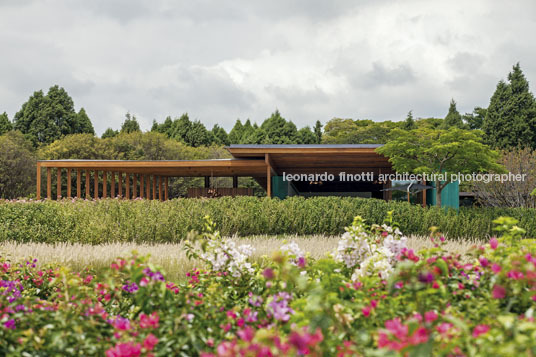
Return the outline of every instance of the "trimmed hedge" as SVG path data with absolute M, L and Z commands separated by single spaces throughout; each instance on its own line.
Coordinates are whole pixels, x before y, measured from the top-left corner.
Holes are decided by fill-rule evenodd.
M 225 197 L 217 199 L 176 199 L 164 202 L 144 200 L 126 201 L 111 199 L 92 201 L 50 201 L 26 203 L 0 201 L 0 241 L 35 242 L 75 242 L 95 244 L 106 242 L 178 242 L 185 238 L 190 230 L 201 230 L 204 216 L 209 215 L 223 235 L 236 235 L 243 236 L 265 234 L 273 235 L 286 234 L 297 234 L 301 235 L 318 234 L 335 235 L 344 232 L 344 227 L 350 225 L 354 216 L 361 215 L 370 223 L 382 223 L 388 211 L 393 210 L 395 219 L 405 234 L 427 235 L 431 226 L 438 226 L 439 230 L 451 238 L 485 237 L 492 234 L 492 220 L 500 216 L 510 216 L 520 220 L 520 226 L 526 229 L 528 236 L 536 237 L 536 209 L 510 208 L 462 208 L 459 213 L 453 210 L 445 211 L 435 207 L 424 208 L 403 202 L 386 202 L 381 200 L 341 197 L 320 197 L 312 198 L 294 197 L 283 200 L 251 197 Z

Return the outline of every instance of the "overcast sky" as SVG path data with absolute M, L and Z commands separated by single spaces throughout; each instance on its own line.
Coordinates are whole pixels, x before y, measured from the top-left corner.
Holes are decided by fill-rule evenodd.
M 238 118 L 261 122 L 276 109 L 300 127 L 319 121 L 323 123 L 334 117 L 381 120 L 402 120 L 411 108 L 417 117 L 445 117 L 451 97 L 457 101 L 460 112 L 471 111 L 476 106 L 486 107 L 498 81 L 506 77 L 513 64 L 519 61 L 533 92 L 536 84 L 536 0 L 488 1 L 411 1 L 275 0 L 215 1 L 65 0 L 0 0 L 0 112 L 7 111 L 11 119 L 33 92 L 57 84 L 65 88 L 74 100 L 76 108 L 85 107 L 99 135 L 108 127 L 119 128 L 127 111 L 137 116 L 143 129 L 149 129 L 153 119 L 162 122 L 167 115 L 176 117 L 187 111 L 192 119 L 200 119 L 209 129 L 217 123 L 229 130 Z

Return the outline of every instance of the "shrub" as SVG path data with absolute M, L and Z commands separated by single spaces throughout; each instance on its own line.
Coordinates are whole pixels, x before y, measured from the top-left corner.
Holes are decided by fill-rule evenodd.
M 337 197 L 320 197 L 312 198 L 294 197 L 283 200 L 251 197 L 225 197 L 216 199 L 176 199 L 164 202 L 140 199 L 131 201 L 111 199 L 93 201 L 75 200 L 32 202 L 0 202 L 0 241 L 8 240 L 22 242 L 76 242 L 94 244 L 105 242 L 178 242 L 184 239 L 191 230 L 201 230 L 204 224 L 202 217 L 210 215 L 223 236 L 237 235 L 242 236 L 267 234 L 271 235 L 288 234 L 308 235 L 313 234 L 336 235 L 341 234 L 357 215 L 362 216 L 368 224 L 381 224 L 387 216 L 387 211 L 393 211 L 401 230 L 409 235 L 428 235 L 430 226 L 436 226 L 450 238 L 469 237 L 483 238 L 492 234 L 492 221 L 500 216 L 510 216 L 516 218 L 532 237 L 536 237 L 536 210 L 517 208 L 462 208 L 458 214 L 454 209 L 446 212 L 436 207 L 424 208 L 403 202 L 386 202 L 381 200 Z

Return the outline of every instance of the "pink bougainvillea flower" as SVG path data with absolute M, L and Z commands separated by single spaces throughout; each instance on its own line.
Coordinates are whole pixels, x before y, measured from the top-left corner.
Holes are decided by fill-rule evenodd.
M 490 330 L 490 328 L 489 326 L 484 324 L 480 324 L 480 325 L 475 326 L 474 330 L 473 328 L 472 336 L 475 338 L 483 334 L 484 334 Z
M 437 313 L 434 311 L 429 311 L 425 313 L 425 321 L 428 323 L 435 321 L 438 317 Z
M 493 289 L 492 290 L 492 297 L 496 299 L 503 299 L 506 295 L 506 290 L 503 286 L 499 285 L 494 285 Z
M 252 341 L 253 337 L 254 337 L 255 333 L 254 329 L 250 326 L 247 326 L 247 327 L 243 329 L 238 331 L 237 334 L 241 340 L 248 342 Z
M 494 237 L 490 239 L 490 246 L 494 251 L 498 246 L 498 241 L 496 237 Z
M 130 322 L 128 318 L 124 318 L 119 316 L 113 321 L 113 325 L 116 329 L 124 331 L 130 330 L 131 328 Z
M 512 279 L 515 280 L 519 280 L 524 278 L 524 274 L 521 272 L 514 270 L 512 270 L 507 273 L 507 277 Z
M 106 352 L 106 357 L 136 357 L 140 356 L 141 352 L 141 344 L 137 343 L 136 345 L 131 342 L 126 343 L 122 343 L 118 344 L 112 348 L 108 349 Z
M 361 311 L 364 316 L 367 317 L 369 316 L 371 311 L 371 307 L 370 306 L 366 306 L 362 308 Z
M 146 350 L 151 351 L 158 342 L 159 341 L 157 337 L 152 334 L 149 334 L 145 339 L 143 342 L 143 346 Z
M 5 322 L 4 321 L 4 326 L 5 328 L 14 330 L 16 327 L 15 320 L 13 319 L 11 319 L 9 320 Z
M 482 267 L 487 267 L 489 265 L 489 261 L 484 257 L 480 257 L 479 260 L 480 263 Z
M 501 266 L 496 263 L 493 263 L 491 268 L 494 273 L 496 274 L 500 272 L 502 268 L 501 267 Z
M 147 315 L 143 313 L 140 314 L 140 322 L 139 324 L 141 328 L 158 328 L 159 324 L 159 317 L 156 311 L 151 314 L 152 315 Z

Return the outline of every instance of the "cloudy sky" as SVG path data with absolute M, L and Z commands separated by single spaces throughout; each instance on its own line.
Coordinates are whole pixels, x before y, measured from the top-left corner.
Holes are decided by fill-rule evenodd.
M 127 111 L 136 115 L 144 129 L 149 129 L 153 119 L 161 121 L 168 115 L 174 117 L 188 111 L 191 119 L 199 119 L 210 128 L 217 123 L 229 130 L 237 118 L 261 122 L 277 108 L 300 127 L 336 117 L 380 120 L 402 120 L 411 108 L 417 117 L 445 117 L 451 97 L 455 99 L 461 112 L 472 111 L 473 106 L 487 106 L 498 81 L 506 77 L 513 64 L 519 61 L 529 81 L 536 87 L 536 48 L 533 36 L 536 32 L 536 0 L 491 1 L 363 0 L 208 1 L 134 0 L 0 0 L 0 112 L 7 111 L 10 119 L 34 91 L 57 84 L 65 88 L 73 98 L 77 109 L 84 106 L 100 135 L 107 127 L 119 128 Z

